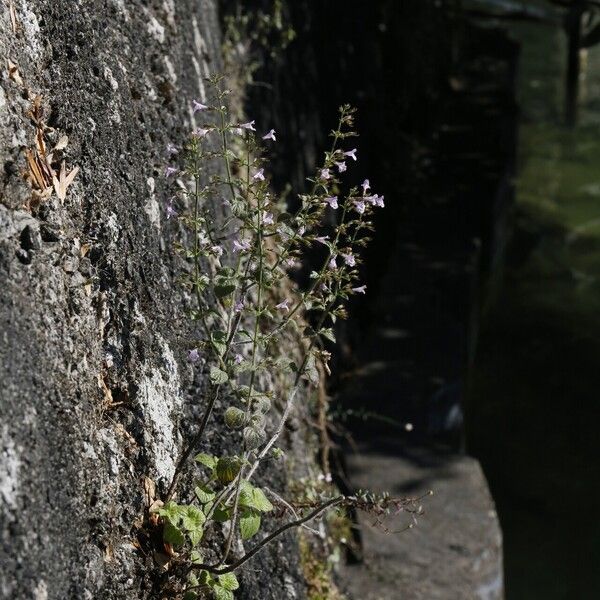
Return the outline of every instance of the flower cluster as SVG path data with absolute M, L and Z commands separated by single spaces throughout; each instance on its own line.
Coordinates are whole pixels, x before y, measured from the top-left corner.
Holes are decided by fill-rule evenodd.
M 290 213 L 285 202 L 272 194 L 263 156 L 264 146 L 279 142 L 275 129 L 260 131 L 254 120 L 244 123 L 230 122 L 220 78 L 210 80 L 215 91 L 214 102 L 192 101 L 192 112 L 204 122 L 193 130 L 183 145 L 168 144 L 166 151 L 169 161 L 164 174 L 173 192 L 165 208 L 166 219 L 177 218 L 190 232 L 177 247 L 191 266 L 182 279 L 197 301 L 193 314 L 201 332 L 188 351 L 189 363 L 200 364 L 200 356 L 206 357 L 211 383 L 198 430 L 181 455 L 161 513 L 166 541 L 195 554 L 197 563 L 203 563 L 198 546 L 204 529 L 210 521 L 230 522 L 217 563 L 201 567 L 204 584 L 225 598 L 227 589 L 217 575 L 232 572 L 233 566 L 225 567 L 237 535 L 246 540 L 258 532 L 262 516 L 273 508 L 263 491 L 251 484 L 252 477 L 265 458 L 280 454 L 276 443 L 293 408 L 299 389 L 319 381 L 318 363 L 327 366 L 326 340 L 333 342 L 335 320 L 345 317 L 344 303 L 352 294 L 364 294 L 367 286 L 359 284 L 360 253 L 371 229 L 371 211 L 384 206 L 384 197 L 372 193 L 368 179 L 344 193 L 341 177 L 358 158 L 358 150 L 347 143 L 356 135 L 353 130 L 354 109 L 342 105 L 338 125 L 332 133 L 332 145 L 309 183 L 309 191 L 298 195 L 298 208 Z M 241 451 L 233 456 L 198 455 L 195 460 L 208 470 L 204 484 L 196 489 L 197 503 L 191 507 L 173 502 L 180 475 L 189 457 L 199 449 L 219 395 L 232 399 L 221 418 L 239 442 Z M 290 377 L 290 391 L 274 420 L 272 405 L 274 395 L 263 375 L 275 371 Z M 299 330 L 306 339 L 304 356 L 296 361 L 278 354 L 279 342 L 289 329 Z M 292 284 L 288 272 L 310 251 L 313 256 L 315 248 L 320 260 L 303 289 Z

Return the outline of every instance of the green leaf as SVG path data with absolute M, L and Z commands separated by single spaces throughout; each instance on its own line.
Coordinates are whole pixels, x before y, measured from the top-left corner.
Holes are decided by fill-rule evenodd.
M 205 453 L 201 453 L 196 456 L 194 460 L 199 463 L 207 467 L 211 470 L 214 470 L 218 462 L 216 457 Z
M 332 329 L 330 328 L 323 328 L 319 333 L 327 339 L 334 343 L 336 343 L 336 339 Z
M 313 385 L 317 386 L 319 383 L 319 374 L 318 370 L 316 366 L 316 361 L 314 355 L 310 355 L 304 368 L 303 376 L 310 381 Z
M 211 333 L 211 341 L 217 353 L 221 356 L 225 353 L 226 349 L 227 337 L 228 339 L 227 333 L 223 331 L 218 330 Z
M 232 592 L 223 587 L 219 585 L 215 585 L 213 589 L 213 596 L 215 600 L 234 600 L 234 596 Z
M 215 498 L 216 494 L 205 486 L 199 486 L 201 485 L 195 487 L 195 493 L 200 503 L 205 504 L 209 503 Z
M 245 509 L 240 516 L 240 530 L 242 539 L 245 540 L 250 539 L 260 530 L 261 518 L 259 513 L 250 509 Z
M 224 283 L 222 284 L 218 284 L 214 286 L 214 290 L 216 298 L 222 298 L 227 296 L 231 294 L 235 291 L 237 285 L 230 283 Z
M 226 484 L 234 480 L 241 468 L 242 462 L 240 458 L 236 457 L 222 457 L 217 460 L 216 473 L 217 477 L 221 483 Z
M 183 516 L 182 520 L 182 524 L 183 528 L 187 531 L 194 531 L 200 529 L 205 522 L 206 518 L 203 512 L 198 508 L 194 506 L 187 506 L 187 509 Z
M 198 596 L 198 595 L 195 591 L 191 590 L 184 593 L 183 600 L 197 600 Z
M 232 572 L 222 575 L 218 576 L 218 580 L 220 585 L 224 588 L 231 591 L 237 590 L 239 588 L 239 584 L 236 575 Z
M 268 512 L 273 510 L 273 506 L 261 489 L 253 486 L 246 480 L 242 482 L 239 500 L 240 507 L 241 506 L 249 508 L 262 512 Z
M 182 531 L 168 519 L 165 519 L 163 530 L 163 537 L 164 541 L 173 545 L 174 546 L 182 546 L 185 541 L 184 535 Z
M 220 508 L 216 508 L 213 514 L 213 519 L 217 522 L 222 523 L 226 522 L 230 520 L 230 510 L 222 507 L 218 507 Z
M 217 276 L 225 278 L 230 278 L 234 276 L 235 272 L 233 268 L 225 266 L 217 270 Z
M 194 564 L 201 564 L 203 560 L 203 556 L 200 551 L 196 550 L 193 550 L 190 554 L 190 559 L 193 565 Z
M 201 527 L 189 532 L 188 536 L 190 540 L 190 542 L 193 547 L 197 545 L 201 540 L 203 536 L 203 529 L 204 528 Z
M 213 366 L 210 370 L 210 378 L 213 384 L 218 385 L 225 384 L 228 380 L 228 376 L 225 372 L 218 368 Z
M 170 501 L 162 507 L 156 510 L 155 512 L 162 517 L 169 520 L 174 524 L 177 525 L 182 515 L 182 507 L 172 501 Z

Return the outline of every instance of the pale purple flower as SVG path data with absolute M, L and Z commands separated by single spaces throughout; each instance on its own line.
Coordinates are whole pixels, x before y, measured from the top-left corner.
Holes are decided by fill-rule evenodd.
M 242 135 L 243 131 L 241 127 L 235 127 L 231 129 L 232 133 L 236 135 Z
M 188 358 L 189 362 L 194 363 L 198 362 L 200 358 L 199 350 L 196 347 L 188 352 Z
M 177 173 L 178 169 L 175 167 L 171 166 L 167 166 L 165 169 L 165 174 L 164 172 L 165 177 L 169 177 L 174 174 Z
M 237 366 L 238 365 L 243 362 L 244 359 L 242 355 L 240 354 L 236 354 L 234 358 L 234 362 Z
M 285 298 L 283 301 L 276 305 L 276 308 L 282 310 L 289 311 L 289 306 L 288 308 L 289 300 L 289 299 Z
M 265 180 L 264 173 L 264 169 L 262 168 L 256 172 L 253 176 L 253 179 L 256 180 L 264 181 Z
M 246 251 L 250 249 L 250 242 L 247 240 L 241 240 L 241 242 L 237 240 L 233 240 L 233 251 L 235 252 L 239 252 Z
M 332 197 L 328 197 L 324 198 L 324 201 L 333 209 L 337 209 L 338 207 L 338 197 L 336 196 L 330 196 Z
M 298 233 L 299 236 L 303 236 L 306 231 L 306 227 L 303 225 L 301 225 L 298 229 L 297 233 Z
M 363 214 L 365 210 L 365 202 L 361 200 L 358 200 L 354 202 L 354 203 L 356 211 L 360 214 Z
M 193 112 L 194 114 L 199 111 L 203 111 L 208 109 L 208 106 L 196 100 L 192 100 L 193 108 Z
M 210 129 L 206 128 L 196 128 L 192 133 L 193 136 L 198 138 L 202 138 L 206 136 L 210 131 Z
M 353 150 L 347 151 L 343 153 L 345 157 L 346 156 L 351 158 L 355 161 L 357 161 L 357 159 L 356 154 L 357 150 L 355 147 Z
M 365 179 L 362 184 L 363 193 L 363 197 L 370 189 L 370 184 L 369 179 Z
M 253 120 L 251 121 L 246 123 L 240 124 L 239 128 L 252 131 L 256 131 L 255 126 L 254 128 L 255 120 Z
M 293 258 L 287 258 L 285 261 L 286 268 L 287 267 L 291 269 L 296 269 L 300 268 L 301 264 L 299 261 Z
M 340 173 L 344 172 L 347 170 L 347 166 L 345 162 L 344 161 L 340 161 L 335 163 Z
M 358 287 L 352 288 L 352 291 L 356 293 L 365 294 L 366 292 L 366 285 L 363 285 Z
M 262 221 L 264 225 L 271 225 L 274 223 L 274 219 L 273 214 L 268 212 L 264 212 Z
M 337 267 L 336 256 L 332 257 L 328 265 L 329 269 L 335 270 Z
M 215 256 L 219 257 L 222 256 L 224 251 L 222 247 L 218 245 L 216 245 L 211 247 L 211 250 Z
M 267 134 L 262 137 L 263 140 L 271 140 L 276 141 L 275 132 L 274 128 L 273 130 L 272 128 Z
M 384 207 L 384 196 L 379 196 L 375 195 L 373 200 L 373 204 L 378 207 Z
M 166 209 L 166 216 L 167 220 L 171 218 L 172 217 L 177 216 L 177 212 L 174 207 L 172 201 L 167 204 Z
M 243 300 L 239 300 L 239 301 L 235 303 L 234 308 L 234 312 L 237 313 L 241 312 L 244 308 L 244 302 Z
M 328 243 L 326 242 L 329 238 L 329 236 L 317 236 L 313 239 L 316 241 L 323 244 L 324 244 Z
M 324 168 L 320 170 L 320 178 L 324 180 L 326 180 L 330 179 L 331 175 L 330 176 L 330 171 L 328 168 Z
M 344 259 L 345 264 L 352 267 L 355 266 L 356 262 L 354 255 L 350 253 L 346 254 L 341 254 Z
M 170 143 L 168 143 L 166 147 L 166 151 L 169 156 L 171 156 L 178 153 L 178 149 L 177 148 L 174 144 Z

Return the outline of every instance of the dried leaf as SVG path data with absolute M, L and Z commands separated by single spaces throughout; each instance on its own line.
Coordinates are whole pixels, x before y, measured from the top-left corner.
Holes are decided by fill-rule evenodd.
M 56 145 L 54 147 L 54 151 L 61 150 L 62 150 L 68 145 L 69 139 L 67 135 L 63 135 L 58 141 Z
M 54 174 L 52 179 L 55 191 L 59 199 L 63 202 L 65 201 L 67 189 L 73 181 L 79 170 L 79 167 L 76 167 L 70 171 L 68 175 L 66 173 L 65 163 L 64 160 L 61 164 L 59 177 L 58 180 Z
M 18 65 L 7 58 L 7 62 L 9 77 L 11 79 L 20 86 L 24 86 L 23 80 L 20 74 Z
M 44 176 L 43 172 L 40 168 L 37 158 L 32 150 L 26 149 L 26 157 L 29 168 L 29 174 L 35 185 L 39 190 L 45 190 L 49 187 L 46 179 Z
M 16 13 L 13 0 L 8 0 L 9 6 L 9 11 L 13 33 L 17 33 L 17 22 Z
M 156 485 L 154 481 L 150 478 L 144 475 L 143 480 L 143 486 L 145 494 L 145 498 L 146 506 L 149 507 L 153 506 L 156 500 Z
M 91 248 L 91 244 L 89 243 L 85 243 L 81 245 L 80 250 L 80 255 L 82 258 L 86 256 Z

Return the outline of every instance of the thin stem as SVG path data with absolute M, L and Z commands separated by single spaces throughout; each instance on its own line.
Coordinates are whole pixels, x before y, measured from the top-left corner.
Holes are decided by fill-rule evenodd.
M 248 561 L 263 549 L 272 541 L 290 529 L 301 526 L 317 517 L 325 511 L 330 508 L 345 501 L 345 496 L 338 496 L 327 501 L 313 510 L 305 516 L 294 520 L 285 524 L 266 537 L 238 560 L 231 564 L 226 566 L 221 566 L 221 562 L 215 565 L 205 564 L 195 564 L 189 567 L 189 571 L 196 570 L 205 570 L 216 575 L 222 575 L 236 570 Z

